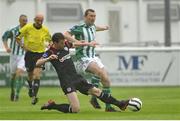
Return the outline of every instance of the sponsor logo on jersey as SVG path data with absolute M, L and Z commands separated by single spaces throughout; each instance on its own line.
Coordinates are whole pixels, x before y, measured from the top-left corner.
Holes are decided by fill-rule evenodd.
M 64 62 L 66 60 L 71 58 L 70 54 L 68 54 L 59 59 L 60 62 Z
M 48 57 L 48 53 L 44 53 L 42 56 L 42 57 L 47 58 Z

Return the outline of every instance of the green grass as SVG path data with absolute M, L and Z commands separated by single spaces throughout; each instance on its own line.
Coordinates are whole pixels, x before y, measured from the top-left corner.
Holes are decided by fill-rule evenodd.
M 11 102 L 9 99 L 10 88 L 4 88 L 0 87 L 0 120 L 7 119 L 5 120 L 16 119 L 21 119 L 52 120 L 122 120 L 120 119 L 127 120 L 125 119 L 131 120 L 135 119 L 136 120 L 178 120 L 180 119 L 180 87 L 112 87 L 112 95 L 119 99 L 124 99 L 132 97 L 138 97 L 142 100 L 143 104 L 142 110 L 138 112 L 131 112 L 127 110 L 123 112 L 114 112 L 112 113 L 104 111 L 104 105 L 105 104 L 101 103 L 102 109 L 97 110 L 92 107 L 89 102 L 90 96 L 86 96 L 79 93 L 78 94 L 80 101 L 81 109 L 80 113 L 74 114 L 65 114 L 54 110 L 48 111 L 49 110 L 43 111 L 40 110 L 41 105 L 47 102 L 48 99 L 52 99 L 59 103 L 68 102 L 65 96 L 62 92 L 58 87 L 41 87 L 39 93 L 39 97 L 40 97 L 39 101 L 36 106 L 31 105 L 31 99 L 27 95 L 27 89 L 23 88 L 21 92 L 19 102 Z

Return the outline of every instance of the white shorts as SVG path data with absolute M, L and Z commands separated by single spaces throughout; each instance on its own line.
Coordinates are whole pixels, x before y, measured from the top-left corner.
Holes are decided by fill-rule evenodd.
M 75 65 L 77 73 L 81 74 L 85 74 L 86 75 L 87 74 L 86 70 L 87 68 L 91 62 L 94 62 L 101 68 L 105 67 L 104 66 L 101 61 L 98 57 L 90 58 L 85 57 L 81 58 L 79 61 L 78 59 L 76 63 L 75 61 Z
M 26 70 L 25 66 L 24 55 L 15 55 L 11 54 L 10 57 L 10 71 L 11 73 L 15 73 L 17 68 L 22 69 L 24 72 Z

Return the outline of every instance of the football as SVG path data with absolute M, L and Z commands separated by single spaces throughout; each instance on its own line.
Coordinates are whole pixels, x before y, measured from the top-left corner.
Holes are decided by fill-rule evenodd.
M 138 98 L 132 98 L 129 100 L 128 109 L 131 111 L 136 112 L 140 110 L 141 110 L 142 106 L 142 101 Z

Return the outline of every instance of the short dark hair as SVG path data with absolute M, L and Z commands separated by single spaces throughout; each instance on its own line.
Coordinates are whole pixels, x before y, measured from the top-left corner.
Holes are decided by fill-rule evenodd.
M 23 14 L 22 13 L 19 17 L 19 18 L 23 17 L 27 17 L 27 15 Z
M 91 9 L 87 9 L 85 12 L 84 16 L 87 16 L 89 12 L 95 12 L 95 10 Z
M 65 39 L 64 35 L 63 34 L 59 32 L 60 33 L 54 33 L 52 37 L 52 41 L 58 43 L 60 41 Z

